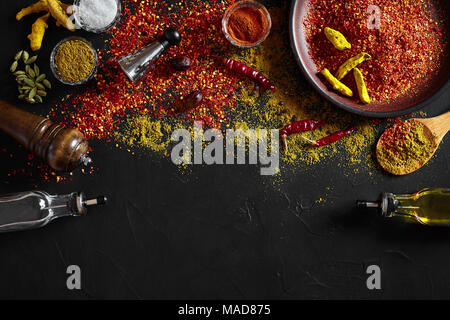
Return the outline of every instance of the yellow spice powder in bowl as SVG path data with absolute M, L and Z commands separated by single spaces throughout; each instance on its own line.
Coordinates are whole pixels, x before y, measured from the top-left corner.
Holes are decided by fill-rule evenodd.
M 97 70 L 98 60 L 97 54 L 94 48 L 86 39 L 79 37 L 71 37 L 63 40 L 56 45 L 52 52 L 50 60 L 51 69 L 55 77 L 64 84 L 73 85 L 80 85 L 85 83 L 93 77 Z

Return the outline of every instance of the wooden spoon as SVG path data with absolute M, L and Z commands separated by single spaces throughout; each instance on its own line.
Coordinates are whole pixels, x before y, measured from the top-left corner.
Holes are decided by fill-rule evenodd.
M 417 162 L 416 165 L 412 166 L 408 168 L 402 168 L 397 172 L 392 172 L 383 160 L 378 157 L 379 151 L 382 147 L 384 149 L 383 142 L 387 135 L 386 131 L 381 137 L 377 145 L 377 155 L 378 161 L 383 168 L 387 171 L 395 175 L 406 175 L 416 171 L 425 165 L 433 156 L 444 137 L 450 129 L 450 111 L 442 115 L 432 118 L 427 118 L 421 119 L 419 118 L 407 120 L 408 121 L 416 121 L 422 123 L 424 126 L 424 135 L 429 141 L 433 143 L 433 149 L 431 153 L 430 152 L 430 157 L 421 163 Z

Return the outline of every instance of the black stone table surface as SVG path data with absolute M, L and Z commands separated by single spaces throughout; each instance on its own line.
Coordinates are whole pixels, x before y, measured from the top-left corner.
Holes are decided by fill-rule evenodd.
M 11 234 L 0 234 L 0 298 L 50 298 L 73 299 L 87 298 L 160 299 L 234 299 L 247 298 L 251 299 L 450 298 L 450 228 L 429 228 L 419 225 L 380 217 L 374 212 L 357 210 L 354 205 L 357 199 L 377 199 L 381 192 L 412 193 L 424 187 L 450 187 L 449 161 L 450 143 L 447 137 L 430 165 L 415 173 L 404 177 L 394 177 L 376 170 L 370 180 L 366 173 L 346 174 L 338 169 L 335 161 L 324 162 L 312 170 L 293 174 L 277 187 L 259 174 L 259 168 L 254 166 L 194 166 L 190 174 L 183 174 L 169 161 L 150 154 L 134 156 L 105 142 L 92 141 L 93 157 L 100 172 L 91 176 L 75 172 L 71 183 L 49 183 L 23 176 L 7 177 L 12 168 L 20 168 L 27 154 L 12 138 L 0 133 L 0 194 L 29 190 L 38 188 L 58 195 L 80 190 L 90 195 L 105 194 L 110 198 L 109 205 L 91 210 L 87 217 L 59 219 L 43 229 Z M 55 87 L 46 103 L 41 107 L 29 106 L 16 100 L 16 88 L 8 70 L 13 56 L 19 49 L 30 47 L 26 38 L 34 18 L 27 18 L 18 24 L 14 14 L 30 0 L 0 1 L 0 62 L 0 98 L 32 112 L 45 114 L 51 103 L 67 94 L 69 89 L 53 80 Z M 49 75 L 51 70 L 44 64 L 54 44 L 71 33 L 52 27 L 47 33 L 44 47 L 39 53 L 42 69 Z M 79 265 L 82 273 L 82 290 L 68 290 L 66 286 L 66 268 L 71 265 Z M 450 95 L 448 91 L 424 110 L 430 117 L 449 110 Z M 377 264 L 381 269 L 381 290 L 368 290 L 366 268 Z M 103 43 L 101 36 L 80 32 L 98 47 Z M 282 1 L 266 1 L 266 5 L 283 5 Z M 327 199 L 322 203 L 316 203 L 321 198 Z

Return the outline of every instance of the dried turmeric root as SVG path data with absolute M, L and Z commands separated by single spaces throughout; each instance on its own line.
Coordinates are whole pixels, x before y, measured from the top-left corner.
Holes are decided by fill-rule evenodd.
M 48 5 L 48 9 L 50 13 L 60 24 L 66 28 L 71 31 L 75 31 L 75 29 L 76 29 L 74 24 L 69 18 L 58 0 L 46 0 Z
M 58 0 L 58 2 L 65 12 L 67 13 L 67 9 L 73 5 L 62 3 L 62 2 Z
M 35 51 L 39 50 L 41 47 L 43 38 L 45 33 L 45 29 L 49 27 L 48 26 L 47 21 L 50 16 L 50 13 L 48 13 L 43 16 L 37 19 L 33 25 L 32 26 L 32 32 L 29 36 L 28 34 L 28 38 L 30 41 L 30 45 L 32 50 Z
M 368 104 L 371 102 L 366 85 L 364 79 L 364 77 L 362 73 L 358 68 L 354 68 L 353 71 L 357 87 L 361 102 Z
M 74 13 L 73 12 L 72 5 L 63 3 L 58 0 L 58 2 L 66 13 L 70 15 Z M 58 21 L 56 21 L 56 26 L 61 26 L 61 23 Z M 72 8 L 69 10 L 67 9 Z
M 28 35 L 28 39 L 30 39 L 31 47 L 34 52 L 40 49 L 45 31 L 48 26 L 47 21 L 50 15 L 54 16 L 57 21 L 57 25 L 62 25 L 71 31 L 75 31 L 75 26 L 69 18 L 64 12 L 71 6 L 68 4 L 63 3 L 59 0 L 40 0 L 35 3 L 19 11 L 16 15 L 16 20 L 20 20 L 24 17 L 31 14 L 40 12 L 45 11 L 48 13 L 43 16 L 38 18 L 32 26 L 32 31 L 30 35 Z
M 33 13 L 37 13 L 43 11 L 48 11 L 47 0 L 39 0 L 39 1 L 27 7 L 20 10 L 16 15 L 16 20 L 19 21 L 24 17 Z
M 333 44 L 336 49 L 340 50 L 351 49 L 351 44 L 350 44 L 342 33 L 336 30 L 326 27 L 324 30 L 325 35 L 328 40 Z
M 331 85 L 333 89 L 345 96 L 352 97 L 353 93 L 351 89 L 334 77 L 331 73 L 327 68 L 325 68 L 320 72 Z
M 336 79 L 341 80 L 352 70 L 360 64 L 372 58 L 370 54 L 363 52 L 349 59 L 343 64 L 340 66 L 336 74 Z

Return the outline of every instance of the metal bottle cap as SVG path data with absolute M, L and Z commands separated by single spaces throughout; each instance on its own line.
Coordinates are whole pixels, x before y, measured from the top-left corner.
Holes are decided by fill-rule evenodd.
M 104 205 L 106 205 L 108 200 L 106 196 L 100 196 L 96 198 L 92 199 L 86 200 L 85 194 L 82 192 L 78 192 L 73 199 L 72 203 L 69 204 L 73 213 L 76 215 L 85 215 L 87 212 L 87 208 L 91 206 Z
M 395 198 L 394 194 L 384 192 L 381 196 L 381 200 L 377 202 L 366 201 L 362 201 L 358 200 L 356 204 L 358 208 L 378 208 L 383 216 L 386 217 L 392 217 L 393 214 L 396 210 L 398 206 L 398 202 Z

